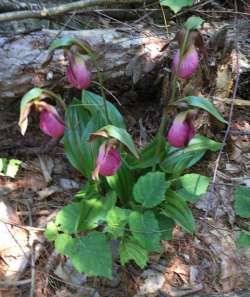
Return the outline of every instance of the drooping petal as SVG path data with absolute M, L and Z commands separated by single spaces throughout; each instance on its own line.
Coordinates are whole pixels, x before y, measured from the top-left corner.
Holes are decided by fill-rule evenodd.
M 40 123 L 39 125 L 41 130 L 46 134 L 54 138 L 58 138 L 62 136 L 64 133 L 64 126 L 57 112 L 53 111 L 49 111 L 45 109 L 43 109 L 40 113 Z
M 186 121 L 181 122 L 177 122 L 175 120 L 169 130 L 168 135 L 167 133 L 167 138 L 171 146 L 179 148 L 185 147 L 187 143 L 188 139 L 189 131 L 188 123 L 187 125 Z
M 177 75 L 181 78 L 183 79 L 187 79 L 188 78 L 195 73 L 199 65 L 199 58 L 198 53 L 194 46 L 191 46 L 190 48 L 183 57 L 181 63 L 180 60 L 180 50 L 177 50 L 177 51 L 174 57 L 172 66 L 173 70 L 173 71 L 177 72 L 178 69 L 178 71 Z M 180 66 L 179 64 L 180 62 Z M 179 70 L 178 68 L 179 66 Z
M 78 54 L 72 55 L 74 54 L 70 53 L 68 55 L 69 60 L 69 64 L 67 68 L 66 75 L 68 80 L 71 85 L 78 89 L 85 89 L 90 86 L 91 80 L 91 76 L 90 72 L 87 68 L 84 59 Z
M 172 124 L 168 132 L 167 137 L 168 142 L 174 147 L 181 148 L 185 147 L 195 134 L 196 133 L 192 118 L 190 118 L 188 112 L 182 112 L 177 115 Z
M 93 174 L 93 178 L 97 178 L 99 174 L 103 176 L 111 176 L 115 175 L 115 174 L 121 165 L 121 157 L 119 151 L 111 145 L 109 144 L 103 143 L 105 144 L 102 144 L 99 150 L 99 153 L 96 162 L 96 168 Z

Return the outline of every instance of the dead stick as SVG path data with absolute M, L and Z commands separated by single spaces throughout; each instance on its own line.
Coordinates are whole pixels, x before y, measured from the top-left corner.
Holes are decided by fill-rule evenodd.
M 11 12 L 3 13 L 0 14 L 0 22 L 15 20 L 18 20 L 30 18 L 42 18 L 54 16 L 66 13 L 70 11 L 81 9 L 93 6 L 99 5 L 120 4 L 125 3 L 123 4 L 136 3 L 144 3 L 145 0 L 81 0 L 83 1 L 78 1 L 71 3 L 59 5 L 47 8 L 44 8 L 40 10 L 28 10 Z

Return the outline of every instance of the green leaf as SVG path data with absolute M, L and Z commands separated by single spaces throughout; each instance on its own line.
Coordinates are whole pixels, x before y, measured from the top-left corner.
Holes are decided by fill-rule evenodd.
M 74 200 L 79 201 L 86 199 L 95 198 L 93 197 L 99 196 L 98 183 L 97 183 L 94 181 L 87 181 L 85 185 L 81 188 L 81 190 L 77 192 L 74 196 Z
M 89 179 L 92 179 L 92 173 L 95 168 L 95 161 L 100 145 L 100 141 L 97 141 L 90 143 L 88 141 L 90 134 L 102 127 L 104 123 L 101 118 L 91 114 L 82 104 L 81 101 L 74 99 L 67 109 L 65 117 L 66 127 L 64 135 L 64 147 L 67 157 L 72 165 L 78 170 L 85 176 Z
M 227 124 L 227 122 L 221 115 L 216 108 L 209 100 L 202 97 L 194 96 L 189 96 L 184 99 L 186 100 L 189 105 L 194 107 L 198 107 L 208 112 L 218 120 L 223 123 Z
M 155 137 L 152 141 L 141 150 L 140 154 L 140 158 L 138 159 L 132 156 L 131 155 L 128 159 L 128 166 L 132 169 L 142 169 L 155 166 L 156 165 L 162 160 L 163 160 L 166 154 L 167 148 L 166 149 L 167 143 L 164 137 L 159 138 L 161 139 Z M 159 154 L 156 154 L 157 147 L 159 144 Z
M 68 48 L 72 46 L 75 42 L 75 39 L 72 37 L 66 36 L 64 37 L 63 37 L 59 39 L 54 40 L 51 44 L 48 50 L 48 53 L 51 54 L 55 49 L 62 48 Z
M 156 206 L 162 202 L 165 198 L 165 193 L 167 189 L 168 185 L 168 184 L 165 179 L 165 174 L 161 172 L 150 172 L 145 175 L 140 177 L 134 187 L 133 194 L 136 201 L 141 204 L 146 208 L 151 208 Z
M 161 240 L 172 240 L 173 238 L 173 229 L 175 225 L 175 221 L 172 219 L 163 214 L 158 214 L 157 217 L 157 219 L 159 223 L 159 228 L 161 236 Z
M 64 144 L 66 155 L 73 166 L 89 179 L 92 179 L 92 173 L 95 168 L 95 161 L 97 157 L 101 141 L 97 140 L 93 142 L 88 141 L 91 134 L 106 125 L 106 119 L 103 112 L 103 98 L 91 92 L 84 90 L 82 94 L 82 101 L 74 99 L 67 109 L 65 117 L 66 127 L 64 137 Z M 111 123 L 119 127 L 124 128 L 125 126 L 121 115 L 114 105 L 107 101 L 107 105 Z
M 28 123 L 28 116 L 33 103 L 32 101 L 39 100 L 41 96 L 42 96 L 44 92 L 42 89 L 38 88 L 33 88 L 24 95 L 21 101 L 20 107 L 20 111 L 19 120 L 18 124 L 21 130 L 21 134 L 24 135 L 27 129 Z
M 135 260 L 134 261 L 141 269 L 145 267 L 147 263 L 148 259 L 148 254 L 147 250 L 140 245 L 134 238 L 130 237 L 128 238 L 124 238 L 120 243 L 119 250 L 121 263 L 123 266 L 128 262 L 131 260 Z
M 74 253 L 75 248 L 75 244 L 74 240 L 70 235 L 66 234 L 58 234 L 58 235 L 55 239 L 55 249 L 60 253 L 64 255 L 70 255 L 73 253 Z
M 193 0 L 160 0 L 160 4 L 163 6 L 167 6 L 168 7 L 175 13 L 179 12 L 182 8 L 193 5 Z
M 135 179 L 134 175 L 131 171 L 126 164 L 127 163 L 123 160 L 121 167 L 119 169 L 114 176 L 105 177 L 110 187 L 116 192 L 118 197 L 124 204 L 130 200 L 132 196 L 133 187 L 135 183 Z
M 0 158 L 0 175 L 7 176 L 13 178 L 15 177 L 17 173 L 22 162 L 22 161 L 16 159 L 12 159 Z
M 206 137 L 197 134 L 189 143 L 187 147 L 180 149 L 172 147 L 169 149 L 168 154 L 164 161 L 160 165 L 161 169 L 166 172 L 172 174 L 176 176 L 180 175 L 184 169 L 189 168 L 199 161 L 203 156 L 207 150 L 216 151 L 220 149 L 221 144 L 210 139 Z
M 90 233 L 86 236 L 74 238 L 74 245 L 75 247 L 69 255 L 72 263 L 75 268 L 80 272 L 84 272 L 89 276 L 96 276 L 105 277 L 112 280 L 112 255 L 110 247 L 108 243 L 104 234 L 95 231 Z
M 58 227 L 58 229 L 64 232 L 69 233 L 77 233 L 79 230 L 79 226 L 83 211 L 83 203 L 72 203 L 62 208 L 58 213 L 56 217 L 55 223 Z
M 154 251 L 158 252 L 161 250 L 160 241 L 160 237 L 159 226 L 154 214 L 152 211 L 146 211 L 145 213 L 141 213 L 134 211 L 129 215 L 129 226 L 134 238 L 148 251 Z
M 195 202 L 199 200 L 200 196 L 206 193 L 209 185 L 210 179 L 209 177 L 204 176 L 197 174 L 185 174 L 178 179 L 177 183 L 177 187 L 181 188 L 177 191 L 179 195 L 187 201 L 191 202 Z
M 83 89 L 82 94 L 82 103 L 85 108 L 93 115 L 98 115 L 96 116 L 101 117 L 103 122 L 105 123 L 106 121 L 106 116 L 105 118 L 103 99 L 102 97 L 92 92 Z M 118 110 L 113 104 L 106 100 L 109 117 L 110 121 L 111 121 L 112 125 L 125 129 L 125 126 L 123 118 L 121 114 Z
M 184 230 L 185 230 L 189 233 L 193 233 L 195 229 L 195 224 L 193 216 L 191 211 L 188 207 L 185 200 L 176 193 L 173 191 L 168 190 L 166 194 L 166 202 L 164 205 L 164 210 L 162 210 L 162 213 L 167 216 L 171 218 L 178 224 L 182 226 Z
M 191 31 L 192 30 L 199 29 L 204 21 L 201 17 L 194 16 L 190 16 L 192 17 L 189 17 L 187 21 L 185 22 L 184 26 L 186 29 Z
M 106 197 L 102 197 L 99 199 L 91 199 L 82 201 L 84 211 L 83 212 L 80 224 L 79 225 L 79 230 L 89 230 L 97 227 L 101 224 L 106 221 L 107 218 L 106 218 L 109 211 L 111 209 L 115 206 L 116 200 L 116 196 L 114 192 L 111 192 L 106 195 Z
M 27 92 L 23 97 L 21 101 L 20 111 L 22 114 L 27 104 L 32 101 L 35 100 L 39 99 L 43 94 L 44 92 L 44 90 L 40 88 L 33 88 Z
M 235 199 L 234 206 L 236 214 L 244 218 L 250 218 L 250 188 L 243 186 L 237 186 L 234 192 L 234 201 Z
M 240 232 L 239 237 L 237 239 L 237 245 L 242 248 L 247 247 L 249 247 L 250 245 L 250 233 L 245 231 L 241 231 L 243 232 Z
M 129 211 L 130 210 L 117 207 L 114 207 L 108 212 L 107 217 L 107 227 L 105 228 L 105 232 L 111 233 L 115 238 L 122 237 L 124 233 L 125 230 L 124 229 L 128 222 Z
M 110 137 L 118 140 L 127 147 L 128 150 L 137 158 L 139 158 L 139 156 L 134 143 L 130 135 L 125 129 L 121 128 L 112 125 L 108 125 L 104 127 L 103 127 L 98 131 L 95 132 L 94 135 L 98 135 L 99 133 L 99 137 L 103 132 L 106 133 L 107 133 L 107 137 Z
M 52 222 L 49 222 L 44 232 L 45 237 L 50 241 L 51 241 L 55 240 L 58 235 L 58 230 L 56 225 L 55 222 L 51 221 Z

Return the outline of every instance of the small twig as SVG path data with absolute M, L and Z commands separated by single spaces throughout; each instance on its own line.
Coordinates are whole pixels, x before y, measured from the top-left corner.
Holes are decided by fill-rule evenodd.
M 30 279 L 25 279 L 27 280 L 14 281 L 16 280 L 8 281 L 0 281 L 0 284 L 1 288 L 8 287 L 14 287 L 12 286 L 16 287 L 18 286 L 25 285 L 29 284 L 31 281 Z
M 142 3 L 145 1 L 143 0 L 81 0 L 83 1 L 78 1 L 70 3 L 55 6 L 46 8 L 46 7 L 40 10 L 28 10 L 11 12 L 3 13 L 0 14 L 0 22 L 15 20 L 20 20 L 30 18 L 44 18 L 63 14 L 70 11 L 77 10 L 93 6 L 100 5 L 115 4 L 122 3 L 126 4 L 131 3 Z
M 103 89 L 110 95 L 111 95 L 118 104 L 119 106 L 123 106 L 122 105 L 118 98 L 109 90 L 103 86 Z M 100 85 L 100 83 L 96 81 L 92 81 L 92 83 L 97 84 L 99 87 Z
M 226 145 L 228 137 L 229 136 L 231 127 L 234 108 L 234 101 L 235 101 L 239 83 L 240 75 L 240 57 L 238 41 L 238 24 L 237 19 L 238 21 L 237 14 L 235 16 L 234 30 L 235 36 L 235 40 L 236 60 L 236 79 L 233 92 L 232 99 L 230 107 L 230 111 L 229 115 L 228 124 L 224 137 L 218 156 L 215 162 L 215 167 L 211 185 L 211 190 L 209 195 L 213 195 L 215 190 L 215 186 L 217 177 L 217 174 L 220 162 L 224 148 Z M 235 11 L 237 11 L 237 0 L 235 0 Z M 212 198 L 208 200 L 212 201 Z M 209 207 L 207 211 L 208 212 L 209 211 Z

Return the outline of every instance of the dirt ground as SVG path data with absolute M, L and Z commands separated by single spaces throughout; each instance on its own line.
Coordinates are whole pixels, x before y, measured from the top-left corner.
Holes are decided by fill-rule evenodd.
M 208 19 L 203 30 L 207 46 L 214 45 L 208 52 L 208 61 L 203 60 L 198 74 L 182 86 L 181 96 L 200 89 L 198 94 L 210 99 L 228 120 L 233 103 L 233 115 L 231 123 L 231 129 L 221 156 L 213 192 L 194 205 L 192 209 L 197 223 L 197 234 L 190 236 L 184 233 L 179 227 L 174 228 L 174 241 L 164 241 L 162 253 L 151 256 L 149 265 L 142 271 L 133 262 L 123 269 L 117 259 L 114 264 L 114 278 L 111 282 L 97 278 L 89 278 L 74 271 L 68 260 L 56 252 L 51 244 L 43 237 L 43 230 L 61 207 L 68 203 L 84 183 L 84 179 L 69 163 L 64 153 L 63 144 L 43 135 L 38 129 L 36 114 L 32 114 L 27 133 L 24 138 L 19 132 L 18 123 L 20 100 L 15 98 L 0 105 L 0 158 L 8 158 L 22 160 L 21 166 L 16 176 L 12 178 L 0 175 L 0 237 L 0 296 L 6 297 L 23 296 L 91 297 L 168 296 L 183 296 L 198 293 L 226 293 L 249 288 L 250 249 L 239 249 L 235 243 L 237 231 L 247 226 L 249 222 L 236 216 L 233 207 L 233 190 L 236 184 L 250 186 L 250 118 L 249 107 L 250 68 L 245 67 L 241 73 L 234 67 L 238 56 L 242 62 L 242 57 L 250 48 L 250 37 L 247 32 L 249 40 L 237 40 L 234 34 L 234 28 L 230 28 L 221 47 L 215 34 L 227 23 L 233 24 L 232 7 L 228 3 L 224 5 L 217 1 L 223 11 L 219 13 L 214 6 L 199 9 L 201 16 Z M 166 98 L 169 81 L 171 50 L 166 54 L 161 65 L 147 77 L 142 77 L 136 85 L 128 84 L 120 88 L 116 85 L 107 87 L 121 101 L 121 106 L 117 106 L 125 116 L 128 130 L 132 135 L 138 147 L 145 145 L 156 132 L 159 126 L 162 104 Z M 200 112 L 196 120 L 196 127 L 200 133 L 223 142 L 226 128 L 213 121 L 204 112 Z M 218 153 L 209 153 L 191 170 L 213 177 Z M 238 23 L 250 26 L 249 12 L 243 4 L 244 14 L 238 14 Z M 67 90 L 65 94 L 68 103 L 73 97 L 73 93 Z M 154 25 L 159 25 L 153 17 L 146 17 L 147 21 Z M 235 87 L 237 88 L 236 99 L 231 101 Z M 231 47 L 230 41 L 238 43 L 239 51 L 236 46 Z M 98 21 L 104 23 L 106 18 L 99 16 Z M 110 95 L 109 99 L 116 105 L 115 101 Z M 107 25 L 111 26 L 113 21 L 109 20 Z M 224 19 L 218 24 L 218 17 Z M 213 14 L 208 13 L 209 9 L 213 9 Z M 238 86 L 236 76 L 240 76 Z

